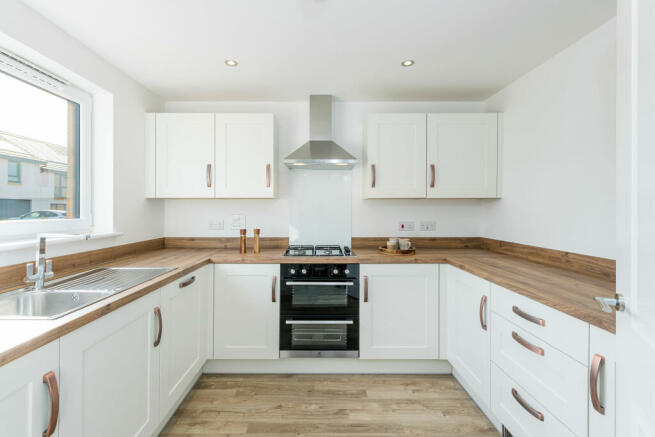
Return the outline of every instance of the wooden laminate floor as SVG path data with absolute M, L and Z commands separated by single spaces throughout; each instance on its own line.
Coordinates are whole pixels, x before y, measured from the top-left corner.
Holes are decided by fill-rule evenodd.
M 165 437 L 211 436 L 323 436 L 446 436 L 497 437 L 498 433 L 451 375 L 203 375 L 161 433 Z

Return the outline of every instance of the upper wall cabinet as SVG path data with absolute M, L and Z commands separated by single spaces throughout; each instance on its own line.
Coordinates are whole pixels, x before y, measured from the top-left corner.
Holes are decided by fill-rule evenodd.
M 498 197 L 498 113 L 463 113 L 459 114 L 369 114 L 367 125 L 367 136 L 364 157 L 364 197 L 369 198 L 480 198 Z
M 273 173 L 275 169 L 275 151 L 273 114 L 215 114 L 216 162 L 215 180 L 216 184 L 216 197 L 237 198 L 251 198 L 274 197 L 273 182 L 276 178 Z
M 426 114 L 369 114 L 367 125 L 367 141 L 364 155 L 365 191 L 365 198 L 426 198 Z
M 214 198 L 213 172 L 214 160 L 214 114 L 181 114 L 164 113 L 156 114 L 155 159 L 156 197 L 169 198 Z
M 276 176 L 276 156 L 273 114 L 219 114 L 160 113 L 146 115 L 146 196 L 155 198 L 275 198 Z
M 427 198 L 488 198 L 497 196 L 498 146 L 498 115 L 494 113 L 473 113 L 469 114 L 427 114 L 427 177 L 428 183 Z

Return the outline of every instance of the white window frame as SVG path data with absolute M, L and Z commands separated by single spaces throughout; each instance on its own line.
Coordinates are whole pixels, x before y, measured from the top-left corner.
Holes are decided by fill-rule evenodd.
M 51 73 L 0 48 L 0 72 L 4 73 L 51 93 L 79 104 L 80 112 L 80 136 L 79 159 L 80 177 L 79 181 L 80 199 L 80 217 L 68 219 L 26 220 L 0 220 L 0 241 L 14 240 L 27 238 L 31 238 L 40 233 L 88 233 L 92 231 L 93 223 L 91 207 L 93 190 L 91 173 L 92 157 L 92 121 L 93 99 L 90 94 Z

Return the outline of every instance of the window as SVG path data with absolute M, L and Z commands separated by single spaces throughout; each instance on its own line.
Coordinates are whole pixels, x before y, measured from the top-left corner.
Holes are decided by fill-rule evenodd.
M 43 69 L 0 48 L 0 176 L 6 162 L 6 178 L 0 178 L 0 217 L 0 239 L 43 232 L 74 232 L 89 231 L 91 227 L 90 204 L 90 130 L 91 96 Z M 24 211 L 27 204 L 30 210 Z
M 7 165 L 8 183 L 21 183 L 21 176 L 20 172 L 21 168 L 20 165 L 20 161 L 14 160 L 8 160 Z

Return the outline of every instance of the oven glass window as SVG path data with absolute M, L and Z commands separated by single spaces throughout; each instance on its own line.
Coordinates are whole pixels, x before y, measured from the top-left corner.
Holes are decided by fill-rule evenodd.
M 314 284 L 310 285 L 295 285 L 291 286 L 292 305 L 296 307 L 316 307 L 327 306 L 331 307 L 340 306 L 347 306 L 348 300 L 348 287 L 339 285 L 325 285 Z
M 295 348 L 301 348 L 305 347 L 331 349 L 346 349 L 347 345 L 347 325 L 343 324 L 302 324 L 298 325 L 293 325 L 291 331 L 291 345 Z

